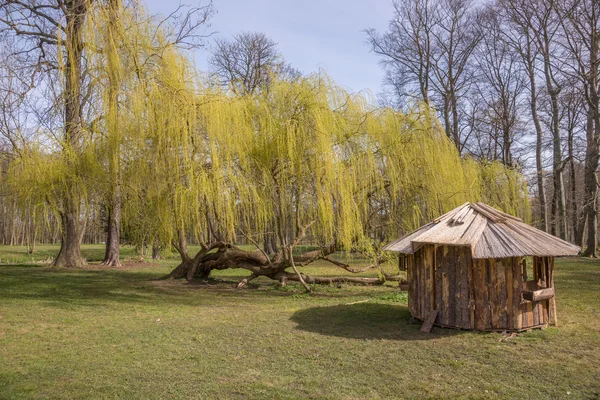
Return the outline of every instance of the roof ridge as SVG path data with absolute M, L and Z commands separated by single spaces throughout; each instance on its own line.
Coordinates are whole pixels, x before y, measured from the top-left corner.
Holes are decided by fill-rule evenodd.
M 472 206 L 471 208 L 469 204 L 457 212 L 453 214 L 451 218 L 450 217 L 450 222 L 456 224 L 462 224 L 464 223 L 466 218 L 472 210 Z
M 503 218 L 506 219 L 514 220 L 519 222 L 523 222 L 523 220 L 522 219 L 512 215 L 504 212 L 500 210 L 482 202 L 477 202 L 477 205 L 484 208 L 489 211 L 493 213 L 498 215 Z
M 481 206 L 482 203 L 475 203 L 477 204 L 472 204 L 471 206 L 474 210 L 483 215 L 483 216 L 496 223 L 503 223 L 507 220 L 498 214 Z
M 469 202 L 465 202 L 465 203 L 461 205 L 434 219 L 432 222 L 437 223 L 438 223 L 446 219 L 455 215 L 466 207 L 470 205 L 472 205 L 473 204 Z

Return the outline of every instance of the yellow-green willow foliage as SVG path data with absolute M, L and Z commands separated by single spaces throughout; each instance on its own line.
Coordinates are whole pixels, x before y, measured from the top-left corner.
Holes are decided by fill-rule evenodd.
M 101 184 L 104 168 L 99 153 L 101 146 L 95 124 L 88 121 L 110 121 L 115 119 L 109 114 L 105 117 L 95 102 L 90 101 L 86 107 L 79 108 L 86 103 L 79 102 L 81 98 L 94 99 L 98 98 L 102 88 L 99 71 L 104 69 L 105 64 L 97 62 L 103 58 L 101 44 L 97 43 L 95 33 L 98 29 L 102 7 L 102 3 L 94 3 L 86 12 L 82 29 L 75 35 L 78 39 L 67 40 L 63 31 L 57 31 L 57 76 L 55 92 L 63 94 L 57 100 L 57 108 L 54 112 L 61 120 L 65 113 L 68 91 L 76 93 L 75 110 L 71 112 L 77 115 L 76 123 L 72 121 L 59 127 L 54 131 L 39 129 L 36 136 L 24 144 L 10 164 L 6 184 L 9 189 L 9 195 L 15 198 L 18 204 L 36 210 L 36 215 L 46 215 L 50 212 L 54 212 L 60 221 L 60 215 L 79 221 L 76 235 L 83 235 L 86 217 L 99 190 L 107 188 Z M 82 64 L 81 78 L 76 77 L 76 70 L 68 64 Z M 81 49 L 75 52 L 69 46 L 80 40 Z M 74 57 L 73 53 L 82 55 L 83 59 L 67 59 Z M 101 22 L 105 24 L 108 19 L 104 18 Z
M 373 238 L 385 239 L 410 229 L 466 201 L 487 201 L 510 212 L 524 213 L 526 192 L 521 175 L 498 164 L 480 164 L 470 159 L 462 160 L 439 126 L 428 124 L 421 113 L 405 115 L 389 109 L 375 110 L 360 96 L 351 96 L 321 74 L 293 82 L 275 81 L 268 90 L 257 96 L 233 97 L 190 80 L 191 70 L 184 57 L 174 51 L 165 53 L 141 99 L 135 120 L 143 122 L 147 134 L 139 150 L 140 157 L 131 162 L 133 186 L 139 188 L 141 203 L 129 202 L 128 211 L 129 225 L 147 211 L 154 219 L 152 225 L 163 239 L 172 238 L 179 227 L 204 240 L 209 221 L 222 240 L 235 241 L 242 234 L 260 243 L 265 232 L 275 230 L 280 245 L 291 245 L 304 230 L 311 241 L 325 245 L 336 242 L 344 248 L 369 249 Z
M 195 117 L 188 118 L 185 107 L 178 107 L 182 99 L 194 111 L 194 101 L 189 101 L 190 96 L 195 98 L 196 93 L 188 83 L 180 84 L 178 78 L 187 79 L 195 74 L 176 49 L 174 43 L 138 2 L 128 2 L 125 8 L 120 1 L 114 0 L 95 7 L 90 17 L 91 22 L 86 39 L 96 47 L 90 64 L 99 87 L 102 120 L 96 127 L 98 156 L 104 166 L 103 173 L 98 176 L 96 187 L 108 211 L 124 205 L 126 239 L 140 243 L 169 243 L 172 237 L 173 225 L 183 226 L 183 220 L 190 221 L 186 214 L 191 206 L 180 212 L 174 205 L 174 191 L 179 189 L 172 163 L 182 163 L 176 158 L 185 152 L 191 137 L 180 124 L 187 126 L 194 124 Z M 188 161 L 184 165 L 193 165 Z
M 58 218 L 58 212 L 63 209 L 66 201 L 77 201 L 81 215 L 87 213 L 86 205 L 89 200 L 93 190 L 90 184 L 99 174 L 101 169 L 96 156 L 94 146 L 88 144 L 81 151 L 77 152 L 65 147 L 60 152 L 56 151 L 56 143 L 52 143 L 48 146 L 43 146 L 38 142 L 33 142 L 26 148 L 20 149 L 19 156 L 10 161 L 4 184 L 7 188 L 9 197 L 13 197 L 22 208 L 35 208 L 37 214 L 46 215 L 50 212 L 54 212 Z M 52 134 L 44 134 L 44 138 L 52 137 Z
M 123 144 L 126 149 L 123 164 L 124 183 L 127 188 L 127 198 L 124 205 L 124 221 L 131 239 L 140 242 L 170 243 L 178 228 L 189 230 L 198 224 L 202 204 L 200 200 L 204 191 L 197 182 L 198 174 L 202 169 L 203 149 L 197 147 L 196 128 L 198 124 L 197 111 L 197 87 L 187 79 L 194 73 L 185 59 L 172 48 L 163 48 L 161 56 L 146 64 L 145 77 L 139 83 L 129 87 L 127 107 L 126 125 L 132 133 Z
M 89 110 L 83 106 L 83 99 L 94 95 L 92 84 L 87 81 L 84 70 L 87 64 L 84 59 L 87 52 L 84 35 L 90 24 L 86 21 L 83 27 L 76 23 L 68 24 L 66 28 L 57 32 L 56 64 L 57 66 L 53 91 L 60 94 L 56 99 L 57 109 L 48 113 L 47 126 L 61 126 L 54 131 L 47 130 L 40 128 L 34 138 L 15 151 L 17 157 L 11 161 L 7 177 L 8 193 L 24 208 L 32 208 L 43 213 L 53 212 L 62 223 L 63 239 L 61 250 L 57 260 L 59 265 L 77 266 L 83 264 L 79 251 L 79 245 L 85 226 L 85 217 L 88 213 L 90 199 L 93 195 L 93 188 L 91 184 L 99 174 L 100 168 L 96 155 L 96 145 L 93 140 L 93 134 L 83 119 Z M 85 20 L 86 10 L 80 10 L 79 21 Z M 62 251 L 68 251 L 68 255 Z
M 505 166 L 499 162 L 477 162 L 466 159 L 465 164 L 469 162 L 472 164 L 471 168 L 477 173 L 479 185 L 479 199 L 484 202 L 492 206 L 519 217 L 529 223 L 531 219 L 531 210 L 526 182 L 519 171 Z
M 89 101 L 81 113 L 86 117 L 77 133 L 77 140 L 71 140 L 64 126 L 55 132 L 40 131 L 37 137 L 19 151 L 19 156 L 10 164 L 7 184 L 10 188 L 9 192 L 21 204 L 29 204 L 59 213 L 68 206 L 83 220 L 91 207 L 97 207 L 99 202 L 110 207 L 118 184 L 122 187 L 124 200 L 133 199 L 130 203 L 137 207 L 135 217 L 128 220 L 136 226 L 143 222 L 146 231 L 156 232 L 169 224 L 148 216 L 139 205 L 152 200 L 153 181 L 139 179 L 153 169 L 148 146 L 149 141 L 161 133 L 153 131 L 153 126 L 148 124 L 149 106 L 153 106 L 153 91 L 163 74 L 159 72 L 173 50 L 165 35 L 141 5 L 133 0 L 124 8 L 118 0 L 89 3 L 82 34 L 86 82 L 81 91 Z M 66 89 L 64 56 L 67 52 L 67 43 L 58 32 L 58 92 Z M 166 214 L 172 214 L 170 203 L 159 207 Z M 147 165 L 137 168 L 144 160 Z

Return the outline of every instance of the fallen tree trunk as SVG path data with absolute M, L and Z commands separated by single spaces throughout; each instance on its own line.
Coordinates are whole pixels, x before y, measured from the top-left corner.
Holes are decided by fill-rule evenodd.
M 182 254 L 182 262 L 169 274 L 163 277 L 163 279 L 207 279 L 213 270 L 219 270 L 239 268 L 248 270 L 251 274 L 238 283 L 237 288 L 243 288 L 252 280 L 262 276 L 278 281 L 284 286 L 289 281 L 303 282 L 310 284 L 352 283 L 370 285 L 382 285 L 386 280 L 399 281 L 401 276 L 384 276 L 378 278 L 349 276 L 323 277 L 307 275 L 298 271 L 291 272 L 285 271 L 289 268 L 303 267 L 317 260 L 325 260 L 349 272 L 357 273 L 378 267 L 382 262 L 378 262 L 365 268 L 353 269 L 346 264 L 327 257 L 336 250 L 334 246 L 302 254 L 293 258 L 292 262 L 286 259 L 281 251 L 272 256 L 268 256 L 261 248 L 255 251 L 247 251 L 226 243 L 216 242 L 210 245 L 203 245 L 201 250 L 192 258 Z M 305 286 L 308 292 L 309 287 Z

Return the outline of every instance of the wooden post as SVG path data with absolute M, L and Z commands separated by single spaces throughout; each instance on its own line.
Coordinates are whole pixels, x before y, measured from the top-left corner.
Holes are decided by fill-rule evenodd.
M 409 310 L 414 318 L 416 313 L 415 311 L 414 302 L 416 294 L 415 285 L 415 278 L 414 274 L 415 264 L 415 258 L 414 254 L 410 254 L 407 271 L 408 291 L 409 289 L 408 298 L 408 302 Z
M 513 307 L 514 329 L 521 330 L 523 326 L 523 310 L 521 304 L 521 298 L 522 286 L 523 286 L 519 258 L 513 258 Z
M 431 300 L 431 310 L 437 310 L 436 297 L 436 293 L 437 287 L 436 289 L 437 267 L 438 269 L 437 260 L 437 252 L 438 246 L 434 244 L 433 251 L 433 256 L 431 274 L 431 294 L 430 292 Z M 436 315 L 437 317 L 437 312 Z
M 505 265 L 506 283 L 507 295 L 506 299 L 507 301 L 506 307 L 507 319 L 507 329 L 514 329 L 514 323 L 513 292 L 513 258 L 511 258 L 509 265 Z
M 554 257 L 547 257 L 546 260 L 548 268 L 548 286 L 554 290 Z M 558 327 L 557 315 L 556 300 L 556 295 L 550 299 L 549 304 L 549 318 L 553 321 L 553 326 Z
M 438 312 L 437 310 L 434 310 L 429 313 L 420 330 L 421 332 L 430 333 L 436 319 Z

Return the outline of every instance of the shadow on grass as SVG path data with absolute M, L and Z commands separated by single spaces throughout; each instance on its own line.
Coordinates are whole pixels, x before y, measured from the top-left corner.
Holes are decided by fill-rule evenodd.
M 139 282 L 155 279 L 156 275 L 151 273 L 139 272 L 134 273 L 107 271 L 81 270 L 59 270 L 48 268 L 32 266 L 1 266 L 0 271 L 0 300 L 28 300 L 46 302 L 55 305 L 68 307 L 86 305 L 96 305 L 100 302 L 134 302 L 147 301 L 149 295 L 158 290 L 150 286 L 143 285 Z
M 154 303 L 193 306 L 223 304 L 223 298 L 227 298 L 229 303 L 243 303 L 251 298 L 294 297 L 297 293 L 291 290 L 285 291 L 273 290 L 273 284 L 252 285 L 246 290 L 235 290 L 236 285 L 244 276 L 222 276 L 209 280 L 187 282 L 179 280 L 159 280 L 165 273 L 164 271 L 134 270 L 80 270 L 58 269 L 29 265 L 1 265 L 0 270 L 0 303 L 4 301 L 33 301 L 58 307 L 67 308 L 94 306 L 103 306 L 119 304 Z M 333 297 L 329 293 L 324 297 Z M 345 295 L 351 296 L 352 292 Z
M 463 332 L 459 330 L 435 328 L 430 334 L 420 332 L 421 321 L 412 321 L 407 306 L 372 303 L 368 304 L 339 305 L 309 308 L 297 311 L 290 319 L 297 323 L 297 329 L 324 335 L 355 339 L 376 340 L 380 339 L 393 340 L 427 340 L 456 335 Z
M 157 280 L 166 273 L 164 268 L 136 270 L 92 269 L 77 270 L 48 268 L 31 265 L 0 266 L 0 302 L 34 303 L 67 309 L 75 309 L 79 307 L 118 307 L 122 305 L 155 304 L 167 304 L 177 306 L 206 306 L 227 304 L 236 306 L 276 304 L 275 298 L 304 305 L 308 302 L 333 301 L 367 295 L 372 296 L 376 294 L 363 290 L 357 291 L 353 287 L 341 288 L 320 287 L 312 294 L 306 295 L 299 284 L 281 288 L 270 280 L 249 285 L 248 289 L 238 291 L 235 286 L 245 275 L 234 275 L 220 276 L 205 281 Z

